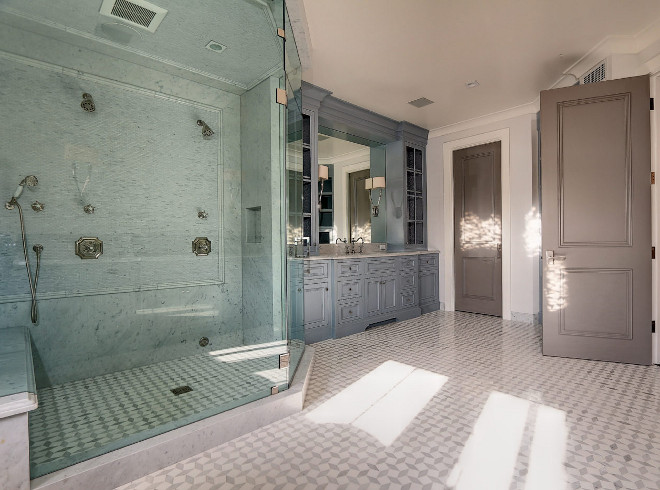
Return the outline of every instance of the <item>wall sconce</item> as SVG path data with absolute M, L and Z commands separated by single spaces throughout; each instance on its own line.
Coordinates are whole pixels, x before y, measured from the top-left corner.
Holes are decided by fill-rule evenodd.
M 324 183 L 327 179 L 328 181 L 329 173 L 328 166 L 324 165 L 319 165 L 318 168 L 318 178 L 321 183 L 319 194 L 319 198 L 318 200 L 320 206 L 323 191 Z
M 382 196 L 382 192 L 385 187 L 385 177 L 374 177 L 365 179 L 365 188 L 368 192 L 370 201 L 372 205 L 372 215 L 376 218 L 379 214 L 379 205 L 381 201 Z M 379 189 L 378 200 L 376 204 L 373 203 L 372 194 L 372 189 Z

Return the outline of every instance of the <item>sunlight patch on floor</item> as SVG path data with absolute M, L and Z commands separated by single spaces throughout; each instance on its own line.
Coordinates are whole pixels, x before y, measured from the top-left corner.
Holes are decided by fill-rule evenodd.
M 350 424 L 369 433 L 386 446 L 391 445 L 447 381 L 447 377 L 421 369 L 393 361 L 387 361 L 306 415 L 309 419 L 317 423 L 337 423 Z

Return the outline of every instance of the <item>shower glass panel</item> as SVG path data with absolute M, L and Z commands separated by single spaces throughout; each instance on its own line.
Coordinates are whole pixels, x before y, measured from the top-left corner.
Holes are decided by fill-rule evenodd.
M 107 15 L 100 1 L 72 0 L 4 0 L 0 5 L 0 138 L 4 145 L 0 171 L 0 192 L 8 202 L 25 176 L 36 175 L 39 185 L 26 188 L 16 200 L 22 205 L 27 248 L 33 277 L 36 263 L 35 244 L 43 245 L 36 295 L 38 318 L 32 323 L 31 300 L 17 209 L 2 209 L 0 216 L 0 337 L 18 327 L 30 330 L 39 408 L 29 415 L 31 474 L 34 478 L 270 395 L 273 389 L 286 390 L 305 346 L 294 317 L 296 308 L 302 308 L 302 292 L 287 296 L 292 287 L 287 278 L 301 266 L 287 245 L 301 234 L 300 64 L 283 1 L 220 0 L 195 6 L 173 0 L 153 0 L 167 14 L 139 25 L 117 14 Z M 287 88 L 288 106 L 276 103 L 276 90 Z M 289 367 L 281 367 L 281 354 L 291 354 Z M 287 41 L 278 36 L 278 27 L 287 30 Z
M 287 326 L 291 365 L 289 372 L 289 382 L 291 382 L 304 350 L 304 341 L 303 262 L 296 252 L 296 244 L 302 242 L 303 232 L 303 211 L 302 207 L 304 190 L 302 169 L 303 160 L 302 88 L 302 69 L 294 37 L 290 34 L 285 41 L 286 90 L 289 97 L 287 108 L 286 173 L 285 179 L 286 185 L 285 192 L 287 225 L 286 232 L 287 256 Z M 293 33 L 288 14 L 285 8 L 284 13 L 284 29 L 286 33 Z

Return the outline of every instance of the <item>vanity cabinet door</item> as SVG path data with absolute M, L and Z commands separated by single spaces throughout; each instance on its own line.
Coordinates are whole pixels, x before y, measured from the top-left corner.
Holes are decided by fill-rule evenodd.
M 304 317 L 305 339 L 307 343 L 314 342 L 330 338 L 332 337 L 331 326 L 331 311 L 329 283 L 326 281 L 304 285 Z
M 384 277 L 381 279 L 382 297 L 382 306 L 381 313 L 387 313 L 397 309 L 398 287 L 398 281 L 396 277 Z
M 432 269 L 428 270 L 420 271 L 419 275 L 420 293 L 419 298 L 420 304 L 430 303 L 438 301 L 438 273 L 437 269 Z
M 381 283 L 382 279 L 379 277 L 374 278 L 365 279 L 365 315 L 370 316 L 377 315 L 381 312 L 383 300 L 383 293 Z

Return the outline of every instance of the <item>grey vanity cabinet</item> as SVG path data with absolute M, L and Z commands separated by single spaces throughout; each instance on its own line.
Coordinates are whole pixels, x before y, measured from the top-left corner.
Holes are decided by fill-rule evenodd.
M 306 343 L 312 343 L 332 338 L 332 295 L 330 281 L 330 261 L 306 261 L 304 268 L 304 325 L 305 339 Z

